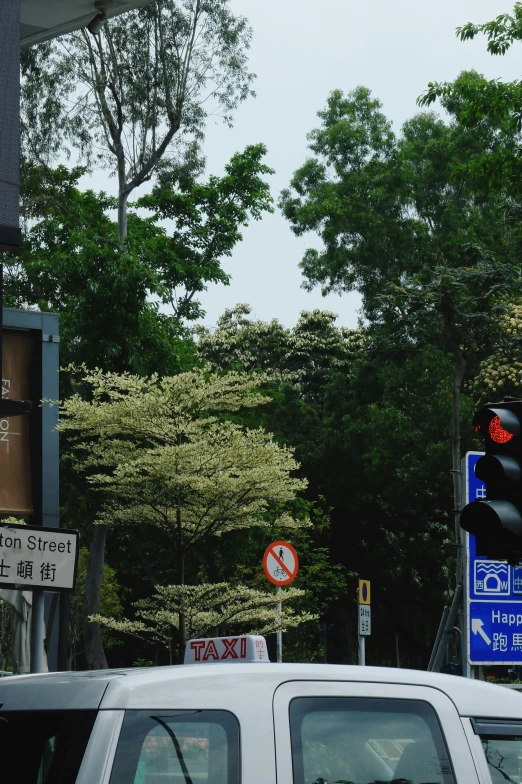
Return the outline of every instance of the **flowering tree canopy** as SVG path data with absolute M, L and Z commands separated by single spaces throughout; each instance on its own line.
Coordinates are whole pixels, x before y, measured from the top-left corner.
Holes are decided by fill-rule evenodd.
M 90 400 L 74 395 L 63 404 L 60 429 L 68 433 L 70 454 L 79 469 L 90 471 L 90 485 L 104 493 L 104 501 L 96 522 L 111 525 L 157 526 L 170 537 L 179 554 L 209 536 L 243 528 L 266 525 L 269 519 L 279 526 L 290 527 L 303 524 L 285 512 L 285 505 L 306 487 L 306 481 L 292 475 L 298 467 L 290 449 L 280 446 L 264 430 L 247 428 L 223 416 L 264 404 L 269 400 L 255 386 L 255 381 L 240 372 L 217 376 L 202 369 L 163 379 L 95 372 L 85 376 L 84 381 L 90 388 Z
M 287 507 L 306 486 L 306 481 L 293 475 L 299 466 L 289 448 L 278 445 L 270 434 L 259 428 L 249 428 L 240 423 L 239 414 L 266 403 L 270 399 L 257 388 L 258 381 L 241 373 L 213 374 L 206 368 L 160 379 L 156 374 L 148 378 L 97 371 L 85 374 L 82 380 L 82 395 L 76 394 L 63 403 L 60 429 L 67 437 L 66 453 L 78 472 L 87 474 L 90 485 L 100 494 L 101 505 L 95 522 L 103 528 L 120 525 L 158 528 L 164 532 L 172 544 L 177 558 L 177 584 L 185 584 L 185 556 L 196 544 L 231 531 L 272 524 L 285 528 L 306 525 L 308 520 L 291 516 Z M 179 654 L 187 637 L 182 603 L 179 612 Z M 96 607 L 88 615 L 97 616 Z
M 522 396 L 522 300 L 508 302 L 499 316 L 493 322 L 493 329 L 496 333 L 496 351 L 480 364 L 479 372 L 474 380 L 472 387 L 475 394 L 478 398 L 497 396 L 512 395 L 519 398 Z
M 294 588 L 284 588 L 277 594 L 240 585 L 232 586 L 226 583 L 217 584 L 157 586 L 153 596 L 135 603 L 136 620 L 109 618 L 99 615 L 93 616 L 93 620 L 111 630 L 151 639 L 171 651 L 173 632 L 178 631 L 180 614 L 185 618 L 187 639 L 217 635 L 215 629 L 254 634 L 267 634 L 286 630 L 316 618 L 312 613 L 295 613 L 288 603 L 303 596 L 305 591 Z M 283 605 L 281 617 L 277 612 L 276 604 L 280 601 Z

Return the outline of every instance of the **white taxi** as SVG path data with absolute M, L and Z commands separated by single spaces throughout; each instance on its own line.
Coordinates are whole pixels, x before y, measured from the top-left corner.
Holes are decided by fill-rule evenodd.
M 290 784 L 489 784 L 522 783 L 522 695 L 509 689 L 463 678 L 399 669 L 348 666 L 269 663 L 263 637 L 232 637 L 189 641 L 185 665 L 155 668 L 20 676 L 0 680 L 0 739 L 3 761 L 2 780 L 18 784 Z

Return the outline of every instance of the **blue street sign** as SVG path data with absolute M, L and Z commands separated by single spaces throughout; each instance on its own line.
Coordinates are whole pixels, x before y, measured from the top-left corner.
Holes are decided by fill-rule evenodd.
M 522 566 L 512 567 L 505 562 L 489 560 L 476 554 L 476 542 L 474 536 L 466 534 L 467 572 L 468 640 L 469 664 L 522 664 Z M 485 484 L 476 477 L 474 469 L 479 457 L 484 453 L 468 452 L 465 459 L 466 491 L 466 503 L 485 498 L 486 491 Z
M 479 602 L 470 601 L 469 605 L 470 613 L 470 661 L 475 664 L 479 663 L 504 664 L 520 664 L 522 660 L 522 602 Z

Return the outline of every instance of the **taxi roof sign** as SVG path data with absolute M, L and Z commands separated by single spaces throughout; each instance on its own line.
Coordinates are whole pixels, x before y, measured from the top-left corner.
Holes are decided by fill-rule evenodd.
M 186 643 L 184 663 L 187 664 L 217 662 L 222 663 L 247 662 L 270 662 L 265 638 L 259 635 L 250 635 L 248 636 L 238 636 L 209 638 L 190 640 Z

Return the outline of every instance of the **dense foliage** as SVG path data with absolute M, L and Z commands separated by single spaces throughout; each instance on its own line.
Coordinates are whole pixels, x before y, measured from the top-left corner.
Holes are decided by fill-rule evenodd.
M 432 83 L 420 101 L 424 108 L 440 98 L 445 116 L 423 110 L 395 133 L 377 98 L 365 87 L 332 91 L 309 138 L 309 155 L 281 195 L 279 205 L 295 235 L 317 234 L 321 246 L 308 249 L 301 260 L 305 288 L 340 293 L 357 289 L 364 299 L 360 329 L 344 329 L 329 311 L 303 312 L 295 326 L 252 319 L 248 304 L 225 311 L 215 329 L 191 326 L 203 315 L 197 296 L 210 283 L 229 283 L 223 262 L 242 238 L 242 227 L 272 208 L 262 143 L 233 155 L 222 177 L 203 178 L 202 146 L 207 116 L 216 110 L 230 123 L 235 106 L 250 94 L 252 80 L 246 57 L 251 34 L 247 20 L 231 15 L 227 0 L 159 0 L 108 23 L 96 37 L 82 32 L 28 51 L 23 62 L 23 246 L 5 257 L 7 303 L 60 312 L 62 363 L 77 365 L 62 375 L 62 525 L 79 528 L 86 540 L 71 620 L 71 662 L 76 667 L 168 662 L 180 657 L 187 636 L 251 630 L 271 632 L 284 627 L 284 657 L 289 660 L 356 661 L 356 578 L 372 579 L 373 635 L 367 646 L 368 663 L 426 667 L 442 608 L 462 576 L 459 544 L 460 458 L 467 449 L 477 447 L 469 427 L 473 408 L 486 397 L 522 394 L 520 82 L 492 82 L 469 70 L 450 84 Z M 298 579 L 283 595 L 283 617 L 275 615 L 275 595 L 261 571 L 262 551 L 275 538 L 290 538 L 302 561 Z M 464 41 L 485 33 L 491 53 L 502 54 L 522 38 L 522 3 L 485 25 L 467 24 L 457 32 Z M 69 144 L 78 148 L 87 167 L 97 161 L 118 175 L 118 198 L 79 189 L 83 168 L 49 168 Z M 5 613 L 0 618 L 0 657 L 5 664 L 9 631 Z M 130 193 L 152 178 L 151 192 L 129 205 Z

